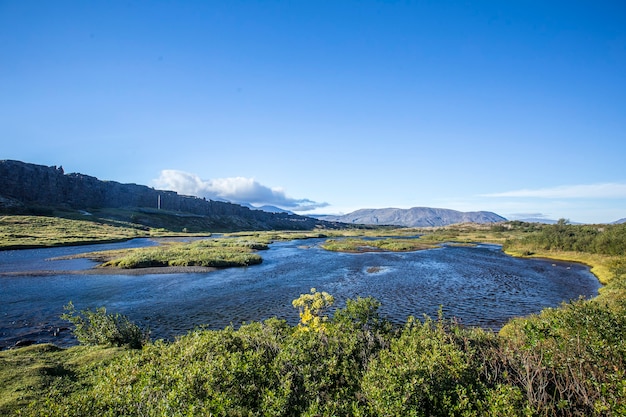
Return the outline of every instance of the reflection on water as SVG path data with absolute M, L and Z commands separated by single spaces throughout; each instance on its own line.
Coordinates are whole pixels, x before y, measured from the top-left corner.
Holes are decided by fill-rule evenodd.
M 53 260 L 53 258 L 61 257 L 89 252 L 116 249 L 125 249 L 149 246 L 158 244 L 154 240 L 142 238 L 115 243 L 86 245 L 22 250 L 16 250 L 0 251 L 0 273 L 6 272 L 23 271 L 54 271 L 88 269 L 96 265 L 93 261 L 86 259 L 58 260 Z
M 170 339 L 198 326 L 218 328 L 276 316 L 295 324 L 298 317 L 290 302 L 313 287 L 334 295 L 340 308 L 347 298 L 372 295 L 383 303 L 380 313 L 401 324 L 409 316 L 436 315 L 441 305 L 446 317 L 456 317 L 461 323 L 498 329 L 511 317 L 531 314 L 580 296 L 590 297 L 596 294 L 600 284 L 585 266 L 551 261 L 519 259 L 504 255 L 498 246 L 452 247 L 405 253 L 373 253 L 353 254 L 326 252 L 315 245 L 323 240 L 309 240 L 275 243 L 262 254 L 264 260 L 261 265 L 220 270 L 208 273 L 144 275 L 80 275 L 59 273 L 51 276 L 10 276 L 1 272 L 32 269 L 67 270 L 69 266 L 43 260 L 71 251 L 84 252 L 95 248 L 69 248 L 0 252 L 0 347 L 10 346 L 23 339 L 67 345 L 75 343 L 65 323 L 58 318 L 70 299 L 78 309 L 106 306 L 108 311 L 125 314 L 140 325 L 150 327 L 153 337 Z M 70 269 L 91 266 L 71 264 Z M 130 245 L 141 245 L 139 241 L 130 241 Z

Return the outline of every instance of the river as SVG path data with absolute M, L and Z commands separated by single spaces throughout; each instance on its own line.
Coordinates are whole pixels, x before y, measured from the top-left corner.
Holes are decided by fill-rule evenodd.
M 380 313 L 397 323 L 403 323 L 409 315 L 436 317 L 440 305 L 448 318 L 456 318 L 460 323 L 497 330 L 512 317 L 528 315 L 572 299 L 595 296 L 601 285 L 585 265 L 546 260 L 514 258 L 504 254 L 499 246 L 483 244 L 473 247 L 444 246 L 440 248 L 412 252 L 394 253 L 373 252 L 356 254 L 329 252 L 318 247 L 323 238 L 272 243 L 268 251 L 262 251 L 263 263 L 251 267 L 222 269 L 213 272 L 133 275 L 82 275 L 63 271 L 92 268 L 96 263 L 85 259 L 71 260 L 49 260 L 55 257 L 97 250 L 150 245 L 155 243 L 147 239 L 136 239 L 124 243 L 0 252 L 0 349 L 12 346 L 18 341 L 52 342 L 62 347 L 76 344 L 66 322 L 60 319 L 64 306 L 71 300 L 78 310 L 106 306 L 108 312 L 122 313 L 143 327 L 150 328 L 152 339 L 171 339 L 199 326 L 216 329 L 275 316 L 296 324 L 299 316 L 290 301 L 313 288 L 331 293 L 336 299 L 336 306 L 343 307 L 347 298 L 374 296 L 382 303 Z M 41 274 L 16 275 L 15 271 L 54 271 Z

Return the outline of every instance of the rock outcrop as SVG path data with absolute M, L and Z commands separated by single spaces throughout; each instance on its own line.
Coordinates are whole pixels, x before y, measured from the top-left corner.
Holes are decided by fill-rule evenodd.
M 109 208 L 136 208 L 177 212 L 206 217 L 210 224 L 215 224 L 219 230 L 270 230 L 275 229 L 292 230 L 309 230 L 317 226 L 334 227 L 332 223 L 298 215 L 283 213 L 270 213 L 258 210 L 254 210 L 235 204 L 182 195 L 173 191 L 157 190 L 147 186 L 134 184 L 124 184 L 112 181 L 103 181 L 91 176 L 78 173 L 65 174 L 62 167 L 39 165 L 10 160 L 0 160 L 0 211 L 16 212 L 21 207 L 45 207 L 81 210 L 89 210 Z

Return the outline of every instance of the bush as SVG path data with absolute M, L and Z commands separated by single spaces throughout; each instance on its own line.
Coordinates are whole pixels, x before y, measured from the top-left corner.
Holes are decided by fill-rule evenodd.
M 478 345 L 494 338 L 478 331 L 465 331 L 454 325 L 448 327 L 441 317 L 437 322 L 427 318 L 424 323 L 410 317 L 401 334 L 392 340 L 389 349 L 381 351 L 378 359 L 372 361 L 362 379 L 362 390 L 373 415 L 390 416 L 399 416 L 403 415 L 422 416 L 477 415 L 486 393 L 486 386 L 481 380 L 483 365 L 483 358 L 479 353 Z
M 75 326 L 73 333 L 81 344 L 88 345 L 95 345 L 126 346 L 137 349 L 142 347 L 148 340 L 148 333 L 132 322 L 125 316 L 118 313 L 114 314 L 107 314 L 105 306 L 98 308 L 94 311 L 88 309 L 77 312 L 71 300 L 64 308 L 67 312 L 62 315 L 61 318 L 70 322 Z
M 552 225 L 544 225 L 519 239 L 507 240 L 504 245 L 504 249 L 510 249 L 520 246 L 527 247 L 531 250 L 573 251 L 616 256 L 622 256 L 626 251 L 626 224 L 608 225 L 571 225 L 564 221 Z
M 379 302 L 370 297 L 350 300 L 329 319 L 324 313 L 332 303 L 332 296 L 313 290 L 293 302 L 308 321 L 293 327 L 276 318 L 221 330 L 196 330 L 171 342 L 160 341 L 149 343 L 140 350 L 127 350 L 110 363 L 93 368 L 81 369 L 56 390 L 49 390 L 26 411 L 24 415 L 53 416 L 59 415 L 142 416 L 180 415 L 279 416 L 517 416 L 626 416 L 626 316 L 623 309 L 615 310 L 595 301 L 579 300 L 529 317 L 514 320 L 499 335 L 479 329 L 468 329 L 443 318 L 418 320 L 411 318 L 403 328 L 394 328 L 378 314 Z M 81 343 L 118 345 L 141 340 L 139 329 L 122 316 L 106 314 L 105 308 L 77 313 L 70 302 L 66 318 L 76 325 L 76 333 Z
M 626 415 L 626 342 L 623 337 L 626 332 L 626 316 L 595 301 L 578 300 L 564 305 L 557 309 L 547 309 L 538 315 L 516 320 L 509 325 L 506 332 L 508 340 L 502 341 L 500 365 L 506 370 L 506 383 L 519 387 L 525 395 L 528 406 L 538 415 Z
M 294 307 L 299 308 L 300 322 L 301 329 L 319 329 L 327 319 L 327 317 L 323 315 L 334 303 L 334 297 L 325 292 L 317 292 L 315 288 L 311 288 L 310 294 L 303 294 L 297 299 L 293 300 L 292 304 Z

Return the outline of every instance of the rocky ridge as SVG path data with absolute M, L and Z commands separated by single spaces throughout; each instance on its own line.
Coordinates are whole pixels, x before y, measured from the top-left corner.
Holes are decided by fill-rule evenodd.
M 23 212 L 34 207 L 60 208 L 85 211 L 108 208 L 126 208 L 141 209 L 145 212 L 173 212 L 187 215 L 202 216 L 205 224 L 220 231 L 241 230 L 308 230 L 318 227 L 336 227 L 333 223 L 308 217 L 285 213 L 270 213 L 258 210 L 251 210 L 240 205 L 190 196 L 181 195 L 173 191 L 159 190 L 143 185 L 118 183 L 113 181 L 104 181 L 94 177 L 78 173 L 65 174 L 63 168 L 54 166 L 50 167 L 11 160 L 0 160 L 0 212 L 11 213 Z

